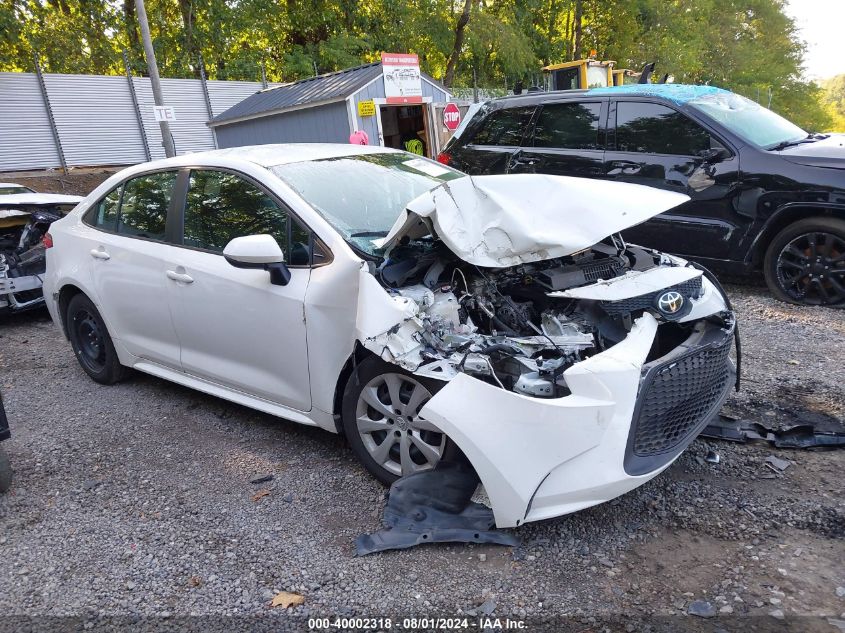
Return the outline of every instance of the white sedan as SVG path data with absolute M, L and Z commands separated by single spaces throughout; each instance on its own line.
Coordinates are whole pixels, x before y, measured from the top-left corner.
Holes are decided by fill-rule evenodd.
M 433 466 L 443 459 L 468 459 L 486 488 L 499 528 L 573 512 L 623 494 L 662 472 L 719 410 L 737 376 L 730 356 L 736 324 L 727 299 L 709 274 L 679 259 L 625 243 L 618 232 L 687 200 L 683 195 L 628 184 L 539 175 L 469 176 L 417 156 L 385 148 L 305 144 L 247 147 L 189 155 L 135 166 L 112 176 L 50 230 L 45 294 L 52 319 L 64 330 L 83 369 L 98 383 L 116 383 L 132 368 L 287 419 L 344 434 L 365 467 L 383 483 Z

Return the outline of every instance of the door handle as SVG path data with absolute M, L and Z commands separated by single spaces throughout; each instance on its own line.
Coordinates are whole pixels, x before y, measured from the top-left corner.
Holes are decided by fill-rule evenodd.
M 637 174 L 642 170 L 643 164 L 635 162 L 622 160 L 610 161 L 610 167 L 614 170 L 622 170 L 623 174 L 630 175 Z
M 101 249 L 92 249 L 90 252 L 91 256 L 96 259 L 105 260 L 109 260 L 110 256 L 104 249 L 100 248 Z
M 188 284 L 194 281 L 192 277 L 187 274 L 176 272 L 178 271 L 167 270 L 166 274 L 168 278 L 174 281 Z

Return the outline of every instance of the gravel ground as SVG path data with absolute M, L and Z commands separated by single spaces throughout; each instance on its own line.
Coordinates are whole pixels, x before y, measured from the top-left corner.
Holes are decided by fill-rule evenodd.
M 632 631 L 656 617 L 684 614 L 700 599 L 724 616 L 750 615 L 791 628 L 791 616 L 825 616 L 818 620 L 801 620 L 801 630 L 833 630 L 824 618 L 845 617 L 845 536 L 842 472 L 845 453 L 774 450 L 765 445 L 743 446 L 699 440 L 664 474 L 640 489 L 602 506 L 515 530 L 524 545 L 516 550 L 495 546 L 437 545 L 355 559 L 354 536 L 379 529 L 383 489 L 362 470 L 340 437 L 278 419 L 141 374 L 111 388 L 94 384 L 79 368 L 66 341 L 44 313 L 33 313 L 0 320 L 0 382 L 14 436 L 6 445 L 17 473 L 13 490 L 0 499 L 0 613 L 8 615 L 118 616 L 265 615 L 276 625 L 299 623 L 308 615 L 457 615 L 485 604 L 496 616 L 524 618 L 538 630 L 551 621 L 591 628 L 593 622 L 623 622 Z M 730 412 L 786 425 L 805 415 L 843 425 L 842 337 L 845 333 L 845 311 L 795 308 L 774 302 L 759 287 L 730 287 L 745 335 L 746 389 L 727 404 Z M 269 609 L 269 602 L 279 590 L 304 595 L 302 607 Z M 775 474 L 764 462 L 770 454 L 791 461 L 791 467 Z M 249 480 L 271 472 L 273 481 L 253 486 Z M 709 449 L 720 453 L 719 465 L 703 461 Z

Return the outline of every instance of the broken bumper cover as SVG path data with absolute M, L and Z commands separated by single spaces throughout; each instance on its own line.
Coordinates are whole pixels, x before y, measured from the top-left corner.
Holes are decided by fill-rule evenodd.
M 31 275 L 16 277 L 9 277 L 9 268 L 4 257 L 0 255 L 0 309 L 19 310 L 30 308 L 43 303 L 43 299 L 40 297 L 32 300 L 20 301 L 15 297 L 15 293 L 21 293 L 27 291 L 40 289 L 43 286 L 42 275 Z
M 504 390 L 462 373 L 454 378 L 427 403 L 420 414 L 443 430 L 462 450 L 476 470 L 489 496 L 498 527 L 509 527 L 574 512 L 612 499 L 645 483 L 668 467 L 717 413 L 733 384 L 735 372 L 729 353 L 733 339 L 734 315 L 727 313 L 726 326 L 704 321 L 684 343 L 656 361 L 646 362 L 657 332 L 658 322 L 648 312 L 638 319 L 625 339 L 609 349 L 569 368 L 563 375 L 572 394 L 558 399 L 532 398 Z

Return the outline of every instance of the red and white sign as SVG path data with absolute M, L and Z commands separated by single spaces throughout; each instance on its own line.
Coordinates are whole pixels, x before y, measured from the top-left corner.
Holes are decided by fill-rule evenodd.
M 381 53 L 383 78 L 385 90 L 386 102 L 391 104 L 422 103 L 422 91 L 418 56 L 414 54 L 390 53 Z
M 461 115 L 460 110 L 456 104 L 449 102 L 451 103 L 447 103 L 443 111 L 443 122 L 446 128 L 454 132 L 459 127 L 461 120 Z

